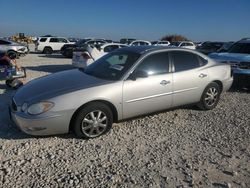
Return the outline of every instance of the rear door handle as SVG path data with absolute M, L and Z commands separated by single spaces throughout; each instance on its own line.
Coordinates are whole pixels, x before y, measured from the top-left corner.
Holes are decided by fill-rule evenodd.
M 198 76 L 201 78 L 207 77 L 207 74 L 204 74 L 202 73 Z
M 170 84 L 170 81 L 163 80 L 159 83 L 162 85 L 165 85 Z

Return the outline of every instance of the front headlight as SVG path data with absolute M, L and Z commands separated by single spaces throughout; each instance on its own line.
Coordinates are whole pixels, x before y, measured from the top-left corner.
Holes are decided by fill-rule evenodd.
M 51 109 L 54 105 L 55 104 L 51 102 L 47 102 L 47 101 L 45 102 L 41 102 L 34 104 L 32 104 L 32 105 L 28 107 L 27 112 L 32 115 L 37 115 L 45 112 Z

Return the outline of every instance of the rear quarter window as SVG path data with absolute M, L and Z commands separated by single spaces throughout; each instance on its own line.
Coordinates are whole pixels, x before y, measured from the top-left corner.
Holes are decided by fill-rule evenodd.
M 171 51 L 172 62 L 173 60 L 174 68 L 175 72 L 177 72 L 189 70 L 200 67 L 202 62 L 203 61 L 199 60 L 199 56 L 193 53 L 181 51 L 173 51 L 172 53 Z

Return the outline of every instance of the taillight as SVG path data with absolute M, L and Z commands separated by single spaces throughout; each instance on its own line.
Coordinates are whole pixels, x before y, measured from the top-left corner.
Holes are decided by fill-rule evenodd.
M 85 59 L 91 59 L 91 58 L 88 54 L 84 52 L 83 54 L 82 52 L 82 57 Z

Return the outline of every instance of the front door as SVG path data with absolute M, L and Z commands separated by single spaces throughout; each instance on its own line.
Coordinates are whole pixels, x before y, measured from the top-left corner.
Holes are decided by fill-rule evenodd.
M 167 52 L 158 53 L 152 54 L 144 58 L 141 62 L 135 69 L 132 74 L 142 71 L 147 73 L 147 77 L 139 77 L 132 81 L 129 77 L 124 83 L 123 88 L 123 118 L 128 118 L 165 109 L 166 109 L 172 106 L 172 74 L 170 71 L 169 61 L 169 57 Z

